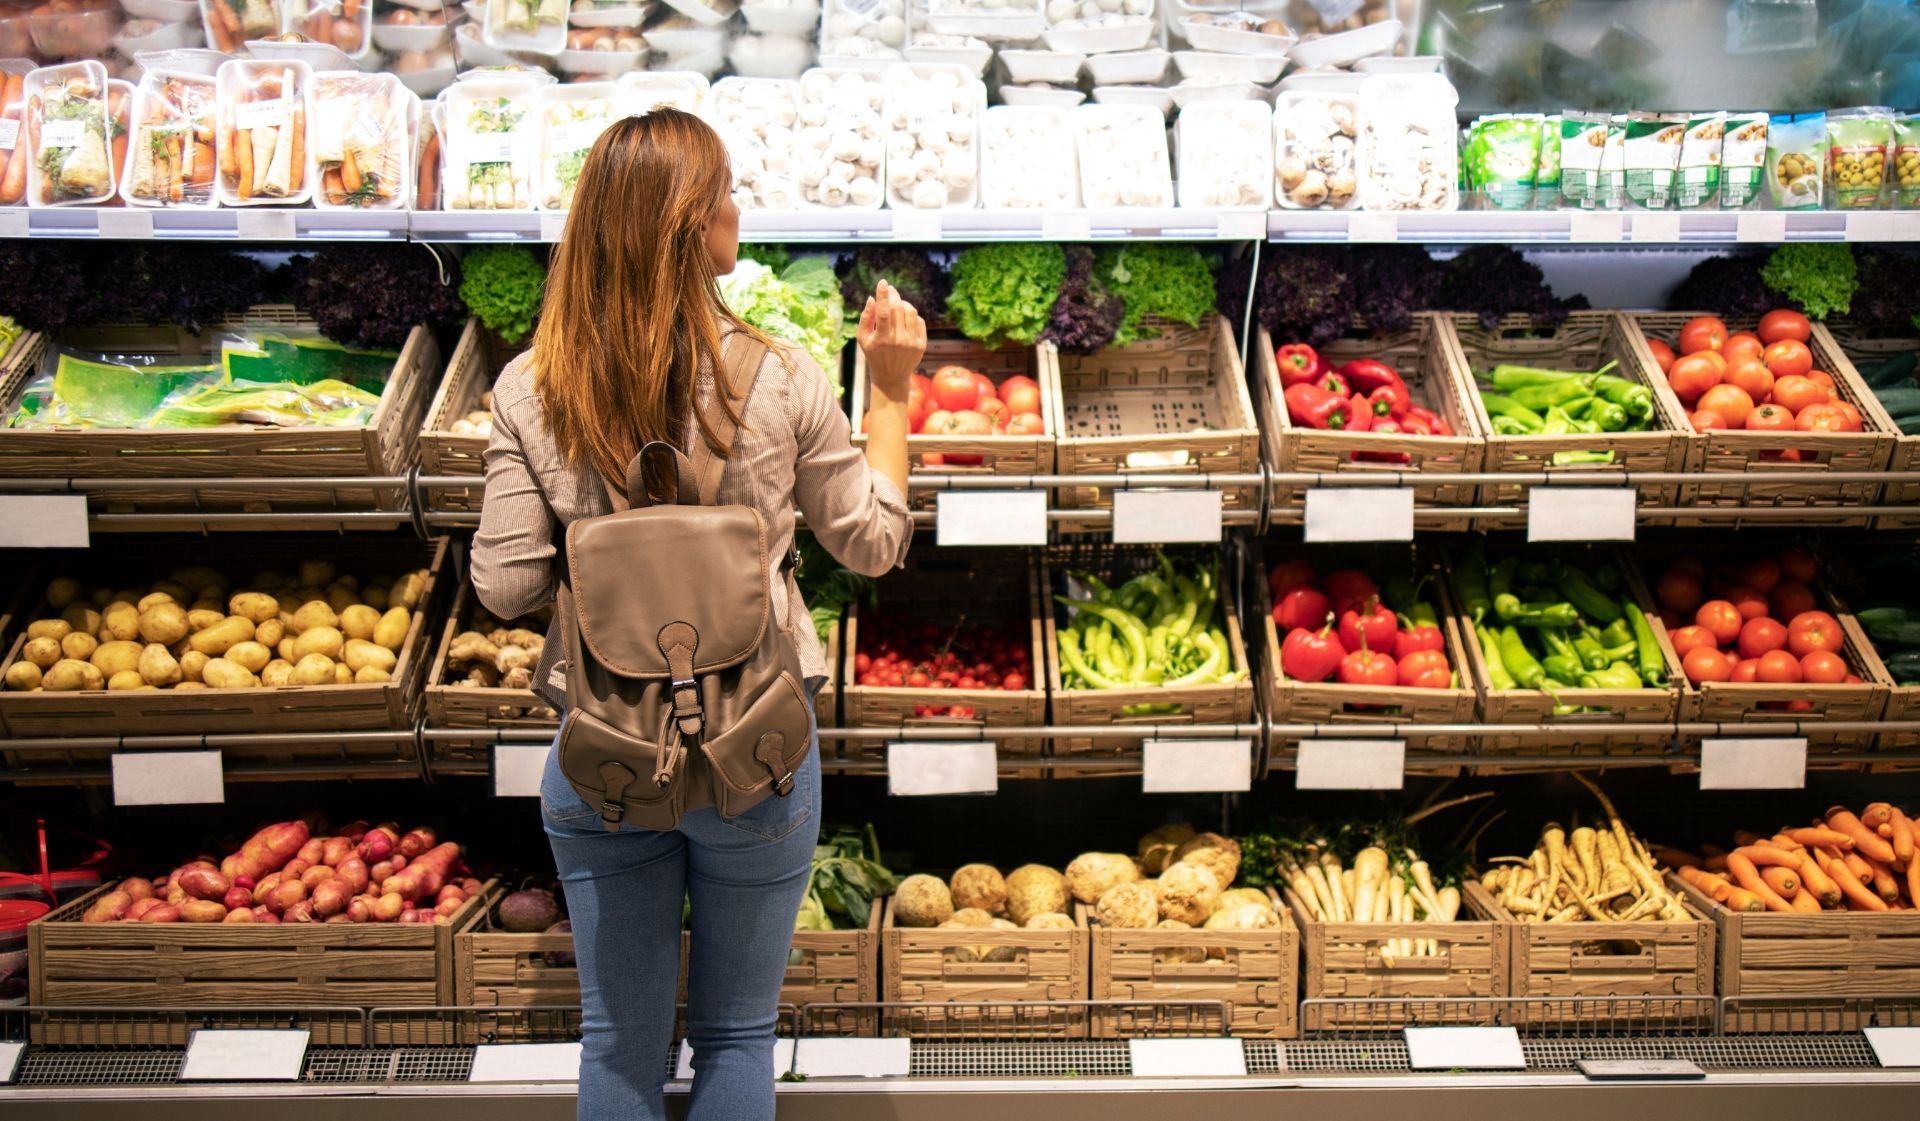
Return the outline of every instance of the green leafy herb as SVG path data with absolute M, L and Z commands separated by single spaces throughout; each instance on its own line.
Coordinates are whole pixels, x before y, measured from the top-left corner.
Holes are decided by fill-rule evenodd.
M 542 302 L 546 269 L 525 246 L 496 245 L 477 248 L 466 255 L 462 262 L 463 276 L 459 294 L 472 313 L 509 343 L 522 339 L 532 330 Z
M 777 272 L 756 260 L 743 257 L 719 283 L 721 294 L 728 307 L 745 322 L 773 337 L 802 347 L 825 371 L 839 393 L 840 355 L 847 338 L 839 286 L 830 258 L 816 255 L 797 258 Z
M 881 855 L 873 825 L 867 824 L 862 831 L 843 826 L 826 829 L 815 848 L 806 893 L 795 921 L 795 930 L 861 929 L 869 923 L 873 901 L 895 890 L 898 878 L 881 863 Z
M 1096 265 L 1096 275 L 1109 291 L 1123 299 L 1125 312 L 1113 342 L 1123 345 L 1141 338 L 1140 323 L 1150 314 L 1196 327 L 1216 303 L 1213 273 L 1205 258 L 1191 246 L 1149 243 L 1113 247 L 1102 250 Z
M 945 308 L 957 328 L 968 337 L 997 345 L 1009 341 L 1031 345 L 1048 325 L 1066 273 L 1065 254 L 1059 245 L 1043 243 L 995 243 L 968 248 L 957 257 L 951 270 L 952 288 Z
M 1858 277 L 1852 248 L 1844 243 L 1788 243 L 1776 249 L 1761 270 L 1761 278 L 1768 287 L 1800 304 L 1809 318 L 1820 320 L 1835 312 L 1847 313 L 1858 286 Z

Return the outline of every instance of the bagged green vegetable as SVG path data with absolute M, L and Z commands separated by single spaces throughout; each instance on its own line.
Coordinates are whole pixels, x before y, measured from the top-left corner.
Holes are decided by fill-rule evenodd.
M 1563 115 L 1561 131 L 1561 196 L 1567 206 L 1580 209 L 1618 209 L 1622 202 L 1624 187 L 1624 151 L 1620 144 L 1612 144 L 1613 120 L 1608 114 L 1599 112 L 1569 111 Z M 1624 141 L 1624 118 L 1620 118 L 1620 141 Z
M 1766 182 L 1768 197 L 1775 210 L 1811 210 L 1821 208 L 1826 124 L 1826 113 L 1808 113 L 1795 115 L 1774 115 L 1769 122 L 1766 161 Z
M 1489 204 L 1498 209 L 1526 209 L 1532 202 L 1540 156 L 1541 117 L 1536 114 L 1501 114 L 1477 119 L 1470 128 L 1465 164 L 1471 187 L 1484 193 Z
M 1674 206 L 1679 209 L 1697 209 L 1714 205 L 1718 200 L 1721 186 L 1723 139 L 1727 120 L 1725 114 L 1716 112 L 1692 116 L 1680 144 L 1679 160 L 1674 187 Z
M 1673 189 L 1688 119 L 1685 114 L 1636 112 L 1629 115 L 1623 136 L 1622 155 L 1625 197 L 1637 208 L 1663 211 L 1672 205 Z
M 1745 208 L 1761 197 L 1767 162 L 1770 118 L 1765 112 L 1729 113 L 1725 121 L 1720 160 L 1721 170 L 1720 208 L 1724 210 L 1737 210 Z
M 8 417 L 8 427 L 18 429 L 78 428 L 140 428 L 170 395 L 190 387 L 218 382 L 222 372 L 214 365 L 154 365 L 147 357 L 88 354 L 61 348 L 50 354 L 41 372 L 28 387 L 15 411 Z
M 1848 211 L 1881 208 L 1886 176 L 1888 149 L 1892 142 L 1893 113 L 1889 108 L 1864 107 L 1833 111 L 1826 116 L 1825 183 L 1829 207 Z

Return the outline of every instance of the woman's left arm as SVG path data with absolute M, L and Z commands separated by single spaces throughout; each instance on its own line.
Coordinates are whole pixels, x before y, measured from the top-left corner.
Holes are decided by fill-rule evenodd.
M 485 494 L 480 525 L 474 537 L 471 558 L 471 578 L 480 603 L 497 618 L 510 621 L 545 606 L 555 595 L 553 514 L 535 478 L 514 423 L 511 409 L 496 411 L 493 430 L 485 456 L 486 472 Z

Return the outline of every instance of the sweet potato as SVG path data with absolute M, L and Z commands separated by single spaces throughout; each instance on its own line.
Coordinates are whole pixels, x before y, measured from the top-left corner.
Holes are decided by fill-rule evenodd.
M 365 863 L 356 856 L 349 855 L 336 866 L 337 876 L 356 893 L 365 891 L 370 881 L 369 869 Z
M 189 923 L 218 923 L 225 919 L 228 910 L 222 902 L 194 899 L 180 906 L 179 910 L 181 919 Z
M 315 885 L 312 890 L 311 902 L 314 912 L 323 917 L 337 914 L 343 912 L 353 895 L 352 888 L 337 877 L 332 877 Z
M 221 921 L 225 924 L 252 923 L 256 921 L 256 917 L 253 911 L 247 908 L 231 909 Z
M 420 827 L 409 831 L 400 838 L 398 848 L 401 854 L 411 859 L 419 857 L 434 847 L 438 838 L 432 828 Z
M 224 861 L 221 869 L 228 877 L 249 876 L 257 880 L 283 867 L 309 839 L 310 834 L 307 825 L 299 820 L 270 825 L 253 835 L 238 852 Z
M 322 855 L 317 863 L 338 868 L 342 862 L 350 857 L 354 852 L 355 844 L 350 838 L 343 836 L 337 836 L 326 839 Z
M 103 895 L 92 904 L 83 915 L 82 921 L 93 923 L 118 921 L 124 918 L 135 901 L 126 891 L 116 890 Z
M 196 866 L 183 871 L 175 877 L 175 882 L 193 899 L 205 901 L 218 901 L 223 899 L 232 887 L 231 880 L 216 869 Z
M 387 879 L 382 885 L 383 894 L 400 894 L 404 899 L 415 899 L 434 895 L 446 878 L 453 874 L 453 869 L 460 856 L 459 845 L 445 842 L 433 848 Z
M 336 876 L 336 870 L 326 865 L 315 865 L 304 872 L 300 878 L 310 891 L 319 884 Z
M 126 893 L 134 902 L 155 897 L 155 890 L 151 881 L 138 877 L 129 877 L 121 882 L 117 889 Z
M 146 911 L 139 921 L 151 923 L 175 923 L 181 921 L 181 913 L 178 907 L 168 904 L 161 904 Z
M 284 916 L 293 906 L 306 900 L 308 892 L 306 885 L 297 879 L 283 879 L 266 898 L 266 905 L 270 911 Z

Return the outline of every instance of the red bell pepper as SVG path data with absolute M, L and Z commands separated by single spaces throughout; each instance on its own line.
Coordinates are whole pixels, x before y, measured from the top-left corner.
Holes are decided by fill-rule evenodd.
M 1347 380 L 1340 374 L 1327 369 L 1321 373 L 1314 383 L 1327 391 L 1336 393 L 1343 397 L 1352 396 L 1354 392 Z
M 1451 668 L 1444 655 L 1436 650 L 1420 650 L 1401 656 L 1397 667 L 1398 683 L 1405 687 L 1443 689 L 1451 687 L 1452 681 Z
M 1349 400 L 1349 420 L 1346 431 L 1351 432 L 1363 432 L 1371 430 L 1376 418 L 1373 412 L 1371 403 L 1361 395 L 1355 394 Z
M 1374 389 L 1367 393 L 1368 400 L 1374 404 L 1375 415 L 1390 415 L 1397 419 L 1406 415 L 1413 405 L 1410 394 L 1404 385 L 1384 385 Z
M 1367 649 L 1363 645 L 1362 649 L 1346 654 L 1340 661 L 1338 668 L 1338 681 L 1343 684 L 1356 684 L 1391 687 L 1399 683 L 1398 667 L 1390 655 Z
M 1350 404 L 1346 398 L 1311 384 L 1299 384 L 1286 388 L 1284 395 L 1290 419 L 1297 424 L 1322 430 L 1345 430 L 1350 422 Z
M 1395 637 L 1393 651 L 1396 658 L 1404 660 L 1408 655 L 1417 652 L 1431 651 L 1444 653 L 1444 637 L 1438 627 L 1430 624 L 1420 624 L 1411 626 L 1398 632 Z
M 1351 460 L 1355 462 L 1379 462 L 1405 465 L 1411 463 L 1411 458 L 1407 453 L 1368 451 L 1360 451 L 1352 453 Z M 1376 416 L 1371 418 L 1368 431 L 1385 435 L 1399 435 L 1406 431 L 1404 424 L 1388 416 Z
M 1457 434 L 1444 418 L 1431 410 L 1416 404 L 1409 407 L 1406 415 L 1410 418 L 1416 418 L 1425 423 L 1429 430 L 1427 434 L 1450 437 Z
M 1316 626 L 1330 614 L 1332 604 L 1323 593 L 1309 585 L 1295 585 L 1280 596 L 1273 609 L 1273 618 L 1276 624 L 1287 631 Z
M 1395 423 L 1404 434 L 1420 436 L 1429 436 L 1435 434 L 1425 420 L 1410 411 L 1406 416 L 1398 419 Z
M 1355 359 L 1342 365 L 1339 371 L 1355 389 L 1363 393 L 1369 393 L 1383 386 L 1396 386 L 1404 392 L 1407 388 L 1403 379 L 1392 366 L 1374 359 Z
M 1315 382 L 1326 369 L 1325 363 L 1314 348 L 1304 343 L 1289 343 L 1277 348 L 1275 356 L 1283 388 L 1298 384 Z
M 1394 649 L 1398 632 L 1398 617 L 1375 598 L 1370 598 L 1358 607 L 1350 607 L 1341 614 L 1339 622 L 1339 635 L 1343 645 L 1347 650 L 1366 649 L 1385 651 Z
M 1329 614 L 1320 630 L 1297 629 L 1290 632 L 1281 644 L 1281 668 L 1285 676 L 1297 681 L 1313 683 L 1326 681 L 1335 674 L 1346 652 L 1334 632 L 1333 615 Z

